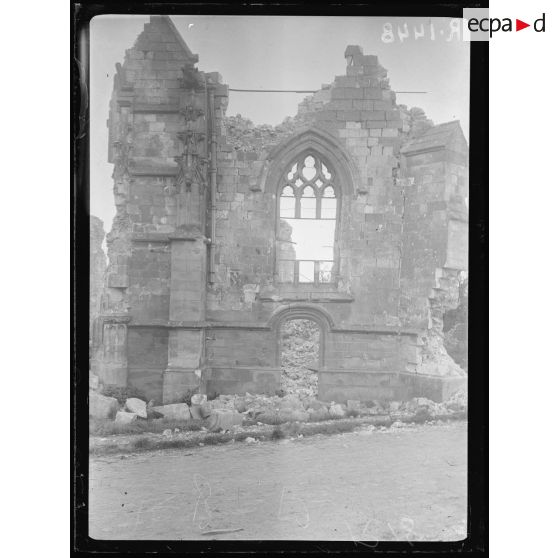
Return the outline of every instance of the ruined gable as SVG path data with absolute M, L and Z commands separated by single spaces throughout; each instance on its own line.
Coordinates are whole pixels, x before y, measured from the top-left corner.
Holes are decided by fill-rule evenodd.
M 365 55 L 357 45 L 345 49 L 346 72 L 301 102 L 298 113 L 278 126 L 256 126 L 240 116 L 227 117 L 228 89 L 217 72 L 207 73 L 196 69 L 197 57 L 186 47 L 169 17 L 153 16 L 117 71 L 109 119 L 109 160 L 114 163 L 116 217 L 108 239 L 109 259 L 99 374 L 104 383 L 131 384 L 157 401 L 178 401 L 192 388 L 228 393 L 249 391 L 273 393 L 279 385 L 280 368 L 278 342 L 280 326 L 288 318 L 312 319 L 320 325 L 324 341 L 319 373 L 319 397 L 326 399 L 402 399 L 432 388 L 440 398 L 440 383 L 428 384 L 429 375 L 459 377 L 464 373 L 439 348 L 444 309 L 452 305 L 455 279 L 466 263 L 467 147 L 457 123 L 434 126 L 421 111 L 398 105 L 385 70 L 374 55 Z M 282 234 L 290 234 L 280 219 L 279 199 L 289 178 L 301 174 L 307 157 L 320 167 L 321 183 L 292 179 L 293 202 L 300 212 L 303 183 L 314 188 L 317 208 L 323 203 L 325 175 L 330 176 L 336 202 L 335 239 L 330 270 L 321 275 L 322 262 L 293 262 L 293 275 L 281 275 L 279 261 L 293 259 L 280 243 Z

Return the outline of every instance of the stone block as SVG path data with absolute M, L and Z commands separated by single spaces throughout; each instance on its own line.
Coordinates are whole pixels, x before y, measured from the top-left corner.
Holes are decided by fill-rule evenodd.
M 119 404 L 117 399 L 112 397 L 107 397 L 93 391 L 89 391 L 89 416 L 98 419 L 113 419 L 115 416 L 119 408 Z
M 378 57 L 375 55 L 363 55 L 361 59 L 361 63 L 365 66 L 376 67 L 378 66 Z
M 139 416 L 134 413 L 131 413 L 123 411 L 118 411 L 115 418 L 115 423 L 120 424 L 129 424 L 137 420 Z
M 382 131 L 382 137 L 397 137 L 399 134 L 398 130 L 395 128 L 384 128 Z M 389 125 L 393 125 L 394 120 L 393 122 L 392 120 Z
M 208 428 L 212 431 L 223 431 L 232 430 L 234 426 L 240 426 L 242 423 L 244 418 L 242 414 L 232 410 L 222 409 L 215 409 L 208 418 Z
M 164 418 L 175 420 L 188 420 L 192 418 L 190 411 L 190 407 L 185 403 L 177 403 L 175 404 L 171 404 L 153 407 L 153 411 L 160 413 L 164 416 Z
M 328 121 L 335 120 L 337 116 L 336 111 L 334 110 L 328 105 L 327 107 L 331 109 L 332 110 L 326 110 L 320 111 L 316 113 L 314 118 L 318 121 Z
M 361 46 L 357 45 L 347 45 L 346 49 L 344 54 L 345 58 L 352 56 L 356 56 L 363 55 L 363 51 Z
M 387 110 L 386 112 L 385 110 L 386 119 L 389 120 L 402 120 L 401 111 L 397 110 Z
M 321 384 L 319 387 L 319 397 L 341 402 L 349 399 L 359 399 L 362 401 L 368 401 L 376 399 L 382 401 L 388 401 L 396 397 L 396 392 L 393 387 L 375 386 L 376 387 L 357 385 L 359 384 L 341 386 L 326 384 Z
M 374 87 L 372 88 L 373 87 L 369 88 L 365 88 L 363 89 L 364 93 L 364 99 L 377 100 L 382 100 L 383 96 L 382 89 Z
M 193 419 L 199 420 L 203 420 L 210 416 L 212 412 L 210 406 L 206 404 L 204 405 L 194 405 L 194 404 L 190 406 L 190 413 Z
M 125 404 L 125 408 L 128 412 L 133 413 L 142 418 L 147 418 L 147 406 L 146 402 L 138 398 L 127 398 Z
M 332 89 L 331 94 L 331 99 L 334 100 L 340 99 L 341 100 L 363 99 L 363 88 L 347 88 L 337 87 Z
M 374 106 L 375 101 L 371 100 L 359 99 L 353 99 L 352 102 L 352 108 L 355 109 L 362 111 L 372 111 L 376 110 Z
M 360 119 L 360 111 L 356 110 L 350 110 L 348 111 L 337 111 L 336 116 L 337 119 L 343 121 L 359 121 Z
M 361 111 L 361 120 L 381 121 L 385 121 L 385 112 L 383 111 L 378 111 L 364 110 L 366 111 Z
M 196 394 L 192 395 L 191 400 L 192 405 L 202 405 L 206 403 L 207 401 L 207 395 L 205 394 Z
M 334 87 L 345 88 L 350 88 L 356 86 L 358 82 L 357 78 L 353 76 L 336 76 L 334 82 Z
M 380 129 L 385 128 L 386 124 L 386 122 L 382 120 L 367 120 L 365 123 L 365 127 L 368 129 Z M 380 135 L 382 134 L 377 134 Z
M 384 100 L 380 100 L 378 101 L 374 101 L 374 109 L 377 110 L 389 111 L 394 109 L 395 108 L 393 103 L 389 101 Z
M 348 77 L 349 76 L 362 76 L 363 74 L 363 70 L 362 66 L 348 66 L 346 72 Z

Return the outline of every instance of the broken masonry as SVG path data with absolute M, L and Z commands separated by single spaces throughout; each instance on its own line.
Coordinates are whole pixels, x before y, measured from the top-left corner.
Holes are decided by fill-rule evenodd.
M 466 384 L 466 374 L 449 356 L 444 345 L 444 313 L 457 307 L 461 281 L 468 268 L 468 147 L 458 121 L 434 125 L 421 110 L 400 105 L 376 56 L 364 54 L 359 46 L 346 47 L 346 72 L 300 102 L 298 113 L 278 126 L 256 126 L 240 116 L 227 117 L 228 87 L 218 73 L 197 70 L 198 55 L 193 55 L 168 16 L 152 16 L 122 64 L 117 64 L 109 117 L 109 160 L 114 166 L 114 194 L 116 215 L 107 238 L 108 266 L 93 329 L 92 370 L 104 385 L 132 386 L 159 404 L 177 402 L 197 388 L 203 393 L 273 393 L 280 387 L 280 330 L 285 320 L 308 319 L 319 325 L 321 340 L 318 367 L 318 397 L 323 400 L 405 400 L 422 395 L 438 402 Z M 313 207 L 328 208 L 335 219 L 335 243 L 331 262 L 296 262 L 284 244 L 288 228 L 281 224 L 279 205 L 287 183 L 292 189 L 292 212 L 301 211 L 300 190 L 310 185 L 318 198 Z M 331 186 L 328 202 L 324 182 Z

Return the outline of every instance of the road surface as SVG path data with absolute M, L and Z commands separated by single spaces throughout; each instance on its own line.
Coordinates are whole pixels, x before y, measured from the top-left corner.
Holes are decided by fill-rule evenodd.
M 201 539 L 322 540 L 463 540 L 466 535 L 466 422 L 360 432 L 249 444 L 245 442 L 180 450 L 171 450 L 90 459 L 90 536 L 96 539 L 158 539 L 181 540 Z

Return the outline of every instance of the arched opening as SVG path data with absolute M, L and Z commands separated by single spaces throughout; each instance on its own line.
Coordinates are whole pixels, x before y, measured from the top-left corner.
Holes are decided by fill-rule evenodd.
M 323 332 L 318 322 L 310 318 L 286 318 L 280 323 L 279 332 L 279 346 L 281 373 L 280 388 L 285 395 L 294 393 L 308 397 L 317 397 L 318 389 L 318 371 L 320 367 L 323 343 Z
M 333 290 L 341 278 L 340 252 L 346 233 L 350 204 L 344 202 L 352 199 L 357 191 L 362 191 L 362 182 L 359 170 L 337 137 L 322 129 L 312 126 L 287 139 L 271 150 L 262 180 L 265 184 L 265 191 L 273 193 L 276 198 L 275 282 L 283 288 L 290 289 L 291 285 L 298 291 L 318 290 L 323 291 Z
M 333 168 L 323 157 L 312 149 L 299 154 L 286 168 L 283 177 L 278 186 L 278 215 L 276 245 L 276 270 L 277 280 L 281 283 L 322 285 L 335 282 L 337 265 L 336 251 L 336 236 L 338 231 L 340 191 Z
M 318 371 L 324 369 L 325 363 L 326 345 L 330 331 L 335 326 L 332 317 L 321 305 L 301 303 L 279 307 L 270 318 L 269 325 L 276 338 L 276 366 L 282 368 L 281 388 L 288 393 L 296 392 L 310 396 L 316 396 L 318 388 Z

